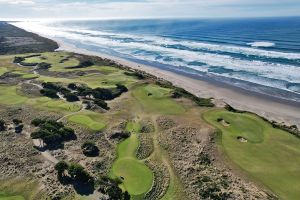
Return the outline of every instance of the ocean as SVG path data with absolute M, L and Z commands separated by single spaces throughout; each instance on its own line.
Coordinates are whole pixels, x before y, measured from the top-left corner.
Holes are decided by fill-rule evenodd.
M 215 81 L 225 85 L 229 85 L 247 90 L 281 98 L 300 102 L 300 17 L 292 17 L 288 18 L 268 18 L 246 19 L 204 19 L 120 20 L 63 21 L 31 22 L 17 22 L 13 24 L 19 27 L 51 38 L 60 40 L 86 50 L 112 55 L 155 67 L 162 68 L 194 78 Z

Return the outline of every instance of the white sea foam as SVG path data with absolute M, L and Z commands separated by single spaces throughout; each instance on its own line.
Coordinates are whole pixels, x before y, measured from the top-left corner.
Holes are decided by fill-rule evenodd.
M 212 67 L 221 67 L 225 69 L 232 70 L 237 73 L 226 73 L 219 75 L 238 79 L 273 87 L 277 87 L 282 89 L 286 89 L 284 85 L 272 80 L 277 79 L 286 82 L 300 83 L 300 67 L 286 64 L 273 63 L 256 60 L 247 60 L 226 55 L 222 55 L 222 52 L 227 52 L 248 55 L 262 56 L 270 58 L 300 59 L 300 54 L 261 50 L 261 49 L 224 45 L 204 43 L 191 41 L 176 40 L 167 38 L 152 36 L 140 36 L 128 34 L 120 34 L 80 29 L 52 27 L 37 23 L 26 22 L 15 23 L 13 24 L 29 31 L 35 32 L 39 34 L 53 38 L 65 39 L 74 41 L 74 44 L 79 43 L 85 44 L 91 46 L 110 48 L 124 55 L 130 56 L 138 59 L 170 65 L 180 68 L 184 66 L 203 72 L 207 72 Z M 165 45 L 182 45 L 191 49 L 200 49 L 220 52 L 218 54 L 167 47 Z M 192 62 L 200 62 L 206 64 L 202 66 L 187 65 Z M 152 53 L 142 54 L 133 54 L 138 50 L 144 50 Z M 129 38 L 133 40 L 129 42 L 123 41 L 122 38 Z M 255 44 L 258 45 L 268 45 L 266 44 Z M 242 70 L 245 74 L 239 73 Z M 160 55 L 159 59 L 156 55 Z M 165 60 L 167 58 L 171 59 Z
M 263 41 L 259 41 L 261 42 L 255 42 L 247 43 L 247 45 L 249 45 L 253 47 L 271 47 L 275 46 L 275 43 L 271 42 Z

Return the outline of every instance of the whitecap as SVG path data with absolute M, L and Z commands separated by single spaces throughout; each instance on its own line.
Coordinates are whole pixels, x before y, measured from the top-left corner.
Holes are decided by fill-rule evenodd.
M 250 45 L 252 47 L 271 47 L 275 46 L 275 43 L 266 41 L 260 41 L 258 42 L 259 41 L 255 42 L 247 43 L 247 45 Z

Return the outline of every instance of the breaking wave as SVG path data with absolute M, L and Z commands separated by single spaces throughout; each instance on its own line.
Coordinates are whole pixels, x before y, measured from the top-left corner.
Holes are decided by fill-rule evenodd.
M 125 33 L 97 30 L 92 30 L 81 27 L 63 27 L 52 26 L 50 22 L 49 24 L 34 22 L 18 22 L 13 24 L 21 28 L 46 36 L 59 39 L 71 43 L 76 46 L 83 45 L 91 50 L 97 46 L 97 50 L 102 49 L 106 52 L 110 50 L 124 57 L 172 66 L 181 70 L 189 69 L 203 73 L 212 74 L 229 78 L 246 81 L 253 83 L 285 90 L 296 93 L 300 93 L 298 88 L 300 83 L 300 53 L 287 52 L 262 49 L 259 47 L 275 47 L 275 42 L 253 42 L 245 43 L 249 46 L 232 45 L 226 44 L 175 38 L 169 36 Z

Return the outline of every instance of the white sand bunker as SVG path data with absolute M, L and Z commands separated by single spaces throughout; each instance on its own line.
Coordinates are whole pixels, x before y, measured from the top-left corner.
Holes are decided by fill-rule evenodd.
M 229 127 L 230 125 L 231 124 L 223 119 L 220 118 L 216 120 L 221 123 L 224 127 Z
M 241 136 L 238 136 L 237 138 L 240 142 L 245 143 L 249 142 L 248 141 L 247 139 Z

